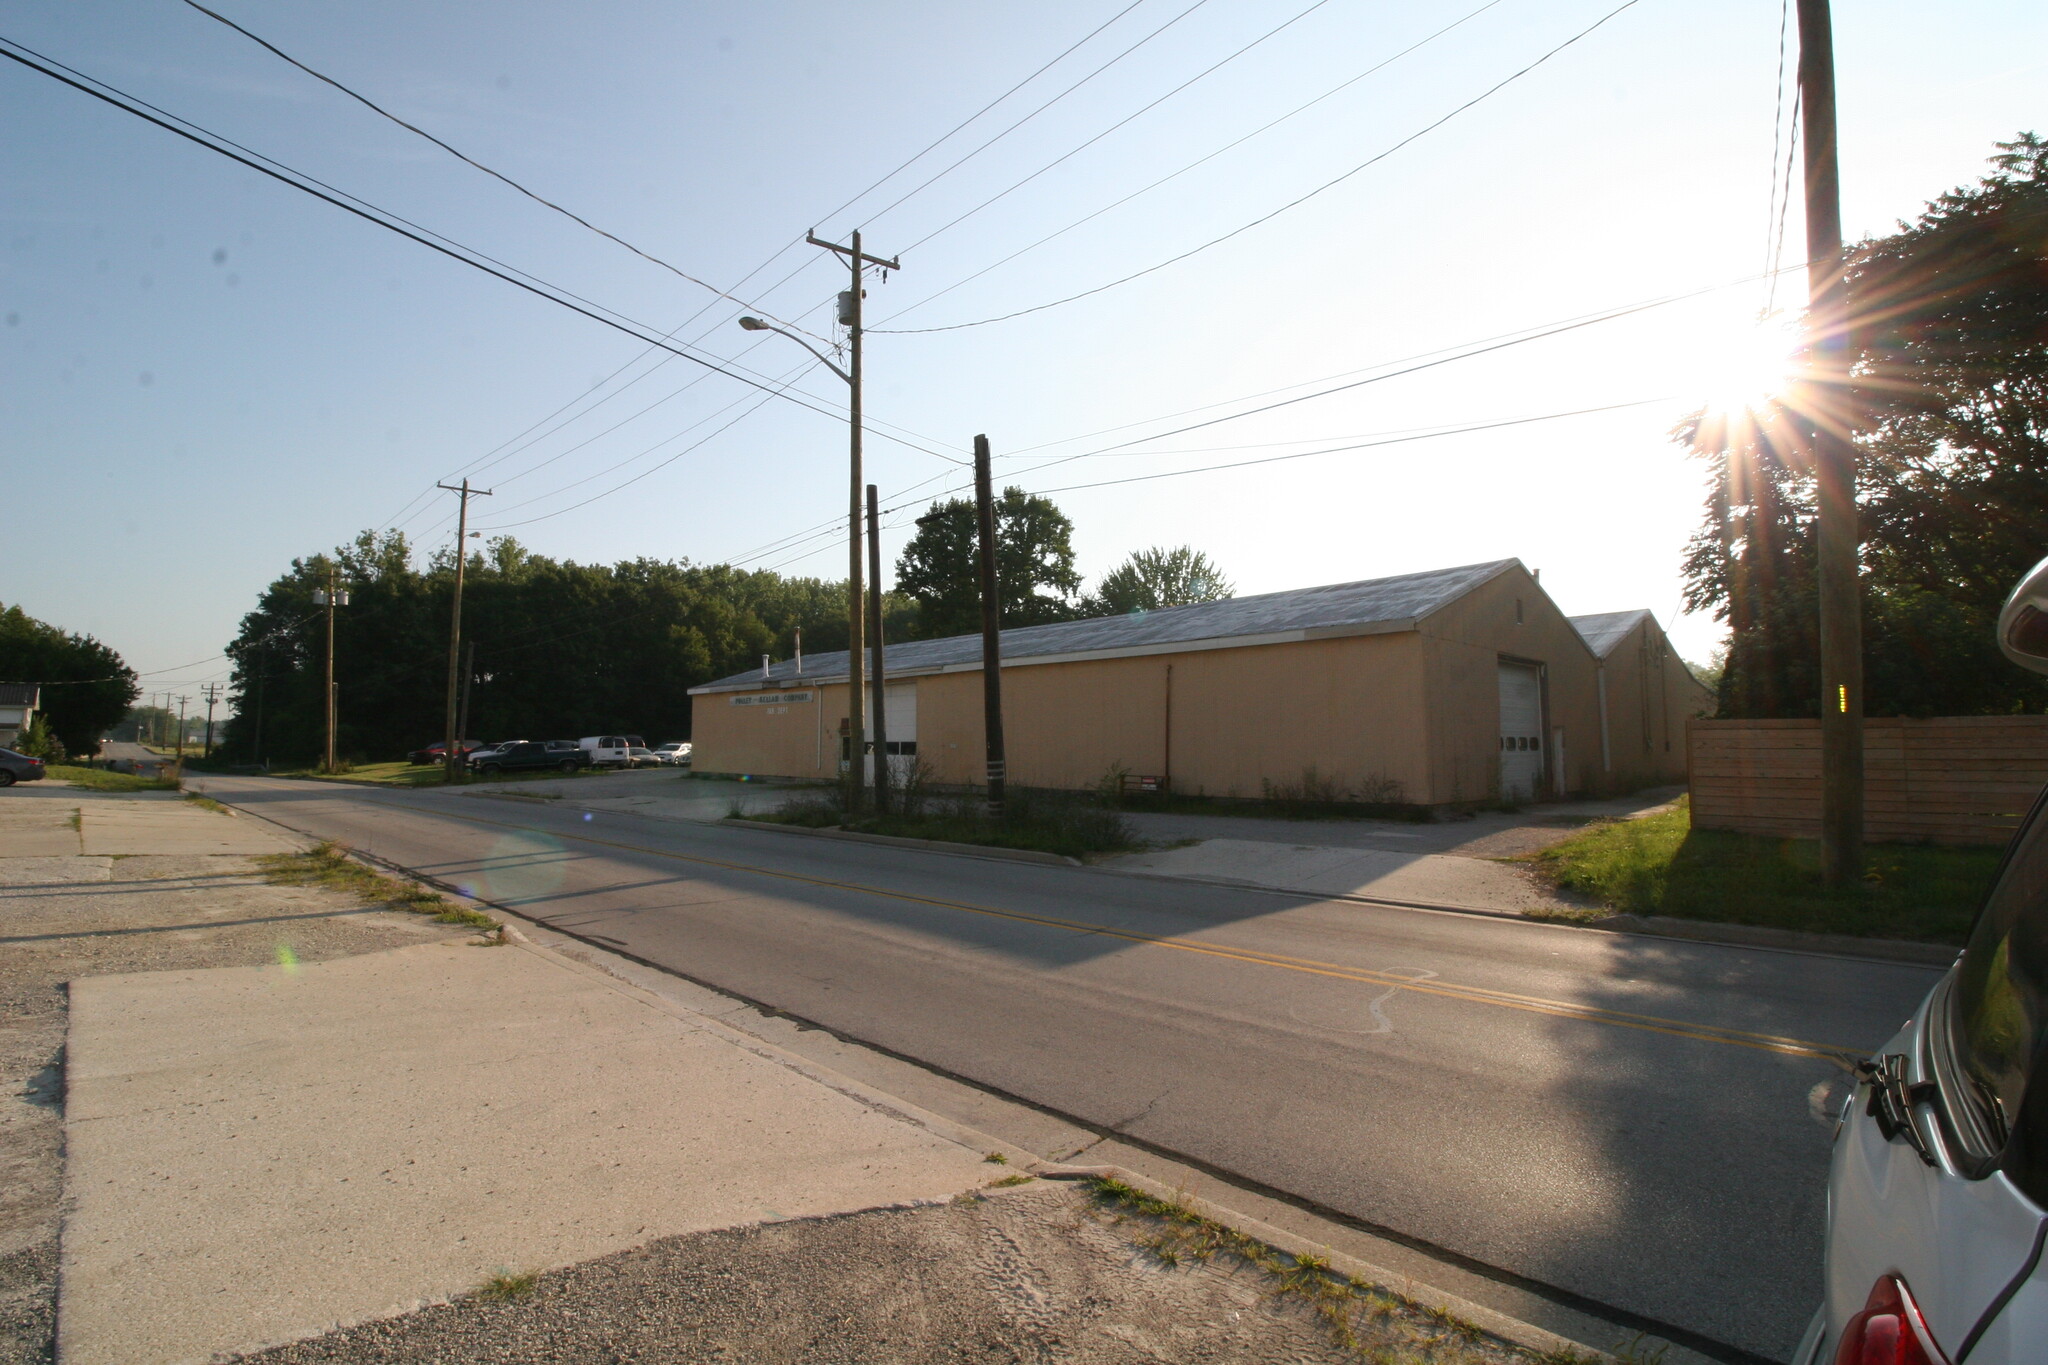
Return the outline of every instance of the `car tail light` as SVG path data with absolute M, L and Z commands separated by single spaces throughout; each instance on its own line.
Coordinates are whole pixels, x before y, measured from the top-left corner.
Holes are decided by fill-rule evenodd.
M 1848 1321 L 1834 1359 L 1835 1365 L 1949 1365 L 1948 1359 L 1935 1341 L 1905 1282 L 1896 1275 L 1886 1274 L 1875 1283 L 1863 1309 Z

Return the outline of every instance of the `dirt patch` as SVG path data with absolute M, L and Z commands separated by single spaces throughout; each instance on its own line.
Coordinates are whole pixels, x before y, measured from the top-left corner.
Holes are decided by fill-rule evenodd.
M 569 1268 L 527 1277 L 516 1268 L 458 1301 L 239 1358 L 264 1365 L 341 1365 L 433 1361 L 546 1361 L 563 1365 L 699 1361 L 887 1363 L 1060 1361 L 1104 1365 L 1168 1362 L 1354 1362 L 1309 1307 L 1274 1292 L 1259 1274 L 1221 1264 L 1166 1266 L 1092 1209 L 1085 1190 L 1041 1183 L 935 1208 L 882 1210 L 671 1238 Z
M 317 886 L 270 885 L 252 858 L 236 855 L 0 857 L 0 1114 L 0 1365 L 53 1360 L 58 1213 L 61 1193 L 66 982 L 84 976 L 277 962 L 282 954 L 313 961 L 377 951 L 465 933 L 414 915 L 363 908 L 354 895 Z

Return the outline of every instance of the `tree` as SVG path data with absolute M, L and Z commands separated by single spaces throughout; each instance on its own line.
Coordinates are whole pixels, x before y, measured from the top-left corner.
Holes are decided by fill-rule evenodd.
M 1225 599 L 1234 596 L 1235 587 L 1204 554 L 1185 545 L 1171 548 L 1159 547 L 1136 552 L 1102 578 L 1087 606 L 1088 615 L 1116 615 Z
M 1005 628 L 1076 619 L 1081 579 L 1074 566 L 1071 521 L 1047 498 L 1006 487 L 995 506 L 999 620 Z M 916 638 L 935 638 L 977 632 L 981 625 L 975 504 L 966 498 L 934 503 L 896 564 L 897 588 L 917 602 Z
M 0 681 L 35 683 L 40 686 L 40 711 L 55 740 L 70 754 L 96 753 L 101 736 L 121 720 L 140 691 L 135 675 L 118 653 L 88 635 L 74 634 L 28 616 L 17 606 L 0 610 Z
M 2025 133 L 1999 148 L 1990 176 L 1937 198 L 1913 223 L 1851 249 L 1848 268 L 1854 362 L 1850 416 L 1858 444 L 1867 712 L 1874 715 L 1986 714 L 2041 710 L 2048 705 L 2048 683 L 2003 661 L 1993 634 L 2006 593 L 2048 549 L 2048 143 Z M 1690 419 L 1675 434 L 1709 459 L 1712 478 L 1706 522 L 1687 549 L 1688 606 L 1713 610 L 1730 624 L 1731 638 L 1720 689 L 1721 715 L 1804 716 L 1817 714 L 1819 698 L 1813 573 L 1814 501 L 1801 414 L 1781 404 L 1759 413 Z

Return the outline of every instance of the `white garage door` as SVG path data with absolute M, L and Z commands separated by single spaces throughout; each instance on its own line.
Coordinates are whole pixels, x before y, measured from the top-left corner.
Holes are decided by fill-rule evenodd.
M 1501 798 L 1507 801 L 1532 801 L 1540 790 L 1544 766 L 1541 681 L 1539 671 L 1532 665 L 1499 663 Z
M 914 682 L 886 685 L 884 698 L 886 736 L 892 779 L 900 782 L 915 765 L 917 751 L 917 690 Z M 872 781 L 873 764 L 871 755 L 865 769 L 867 780 Z M 867 709 L 872 727 L 872 703 Z

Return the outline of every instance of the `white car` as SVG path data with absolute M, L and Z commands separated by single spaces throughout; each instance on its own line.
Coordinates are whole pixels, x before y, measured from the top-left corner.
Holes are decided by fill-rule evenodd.
M 654 752 L 659 761 L 664 765 L 679 766 L 689 765 L 691 758 L 692 744 L 688 742 L 671 742 L 657 747 Z
M 2048 1361 L 2048 1134 L 2048 795 L 2041 797 L 2017 831 L 1960 957 L 1896 1037 L 1866 1063 L 1837 1130 L 1830 1180 L 1824 1302 L 1794 1357 L 1795 1365 L 2012 1365 Z M 2032 671 L 2048 674 L 2048 560 L 2042 561 L 2007 601 L 1999 622 L 2000 643 L 2009 658 Z

